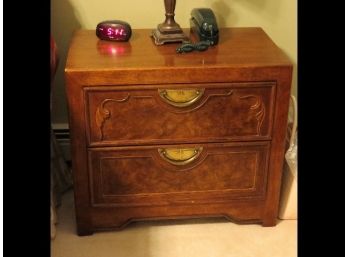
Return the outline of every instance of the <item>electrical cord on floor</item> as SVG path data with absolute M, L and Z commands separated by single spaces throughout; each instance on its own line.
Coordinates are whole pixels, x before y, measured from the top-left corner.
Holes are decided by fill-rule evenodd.
M 189 42 L 185 42 L 175 50 L 177 51 L 175 52 L 180 53 L 186 53 L 191 52 L 195 50 L 200 51 L 204 51 L 208 49 L 209 47 L 209 46 L 213 45 L 213 42 L 209 40 L 205 40 L 207 41 L 200 41 L 196 43 Z

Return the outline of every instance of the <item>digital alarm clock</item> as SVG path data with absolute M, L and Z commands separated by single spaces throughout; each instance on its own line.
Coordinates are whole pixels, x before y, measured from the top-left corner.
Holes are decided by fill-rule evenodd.
M 109 21 L 104 21 L 99 23 L 96 28 L 96 36 L 102 40 L 115 41 L 128 41 L 131 36 L 132 32 L 130 25 L 126 22 L 118 20 L 107 20 Z

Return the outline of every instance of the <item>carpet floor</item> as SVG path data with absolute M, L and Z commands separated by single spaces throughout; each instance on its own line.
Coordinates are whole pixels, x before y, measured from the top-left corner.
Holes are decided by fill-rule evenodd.
M 155 221 L 133 222 L 122 231 L 100 232 L 95 233 L 91 236 L 80 237 L 76 235 L 75 226 L 73 191 L 69 190 L 62 198 L 62 204 L 58 209 L 58 220 L 56 237 L 51 242 L 51 257 L 297 257 L 297 220 L 280 220 L 275 227 L 263 227 L 259 225 L 239 225 L 221 218 L 212 218 L 166 221 Z

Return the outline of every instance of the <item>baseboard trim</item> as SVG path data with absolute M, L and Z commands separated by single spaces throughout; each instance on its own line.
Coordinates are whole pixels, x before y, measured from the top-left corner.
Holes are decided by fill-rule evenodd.
M 67 123 L 52 123 L 52 126 L 53 130 L 68 129 L 69 129 L 69 124 Z
M 60 123 L 52 124 L 53 134 L 54 132 L 58 145 L 59 143 L 59 146 L 62 151 L 64 157 L 67 162 L 71 161 L 71 151 L 70 136 L 70 132 L 68 124 Z

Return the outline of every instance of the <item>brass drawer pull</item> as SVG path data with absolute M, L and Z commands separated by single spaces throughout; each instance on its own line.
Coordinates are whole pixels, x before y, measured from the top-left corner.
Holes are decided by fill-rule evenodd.
M 185 107 L 191 105 L 201 98 L 204 93 L 204 88 L 202 89 L 160 89 L 158 90 L 159 94 L 164 101 L 169 104 L 176 107 Z
M 188 164 L 198 158 L 203 149 L 203 147 L 199 147 L 195 148 L 166 148 L 168 149 L 160 148 L 158 149 L 159 155 L 166 161 L 174 165 L 178 165 L 179 166 Z

